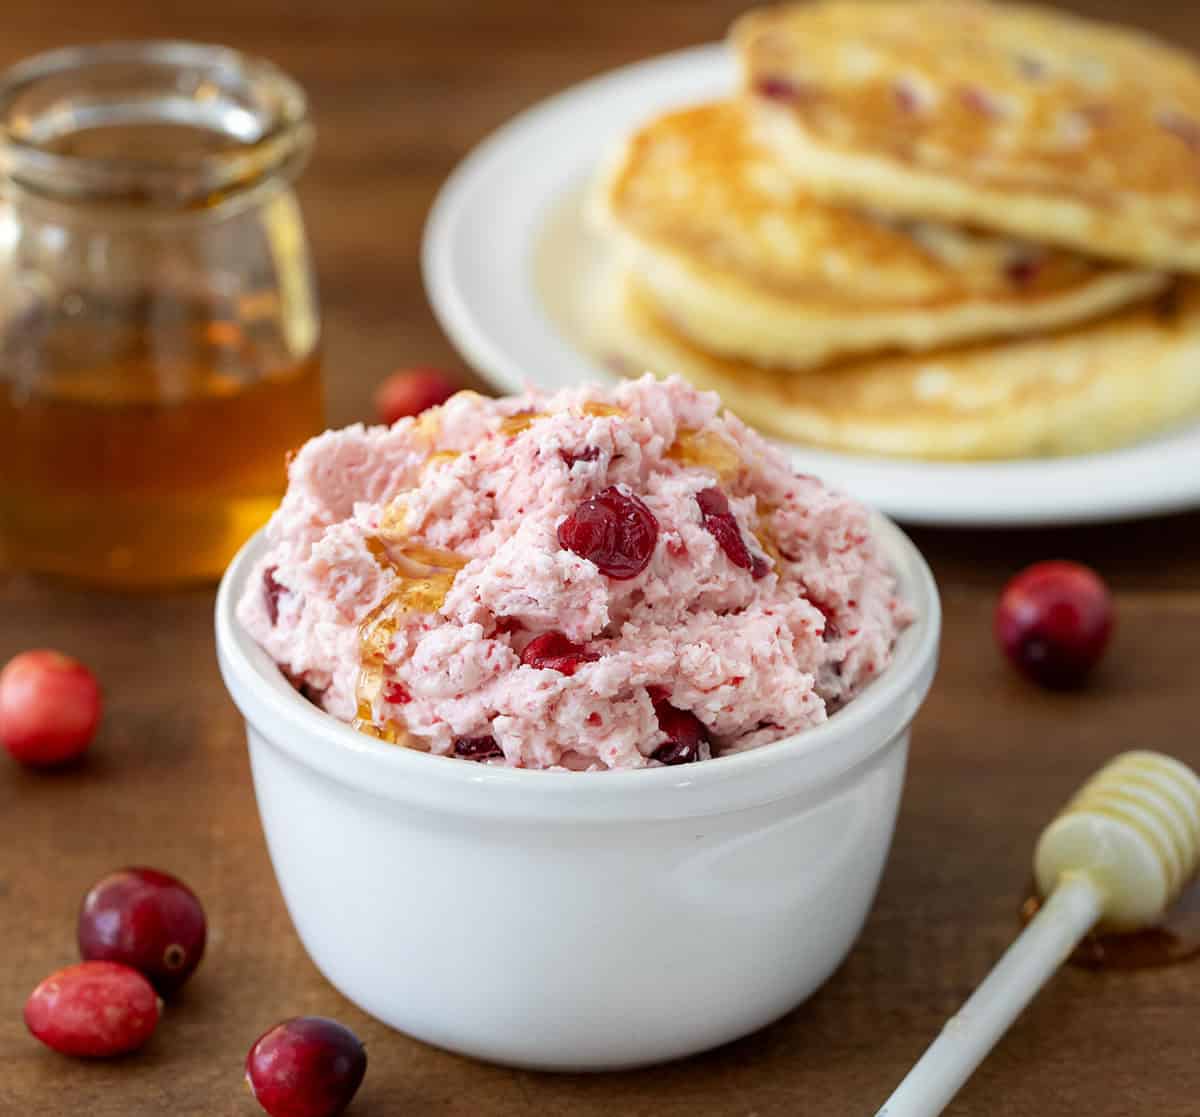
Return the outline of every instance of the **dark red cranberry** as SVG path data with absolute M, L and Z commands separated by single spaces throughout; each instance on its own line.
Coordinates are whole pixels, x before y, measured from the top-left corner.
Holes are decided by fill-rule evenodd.
M 456 738 L 453 746 L 455 755 L 461 758 L 475 761 L 504 757 L 503 751 L 491 736 L 481 736 L 470 738 Z
M 392 704 L 407 704 L 412 701 L 412 697 L 409 691 L 402 683 L 396 682 L 391 682 L 386 685 L 383 692 L 384 697 L 386 701 Z
M 25 1025 L 34 1036 L 53 1050 L 69 1056 L 95 1058 L 123 1055 L 142 1047 L 156 1028 L 160 1014 L 160 1004 L 154 990 L 144 976 L 128 966 L 110 962 L 88 961 L 57 971 L 39 984 L 27 1000 L 24 1011 Z
M 366 1050 L 353 1032 L 336 1021 L 321 1016 L 289 1019 L 268 1031 L 253 1044 L 246 1061 L 246 1079 L 256 1100 L 271 1117 L 335 1117 L 346 1109 L 360 1086 L 367 1068 Z
M 737 567 L 750 571 L 753 578 L 758 579 L 769 573 L 769 566 L 761 556 L 753 556 L 746 545 L 725 494 L 719 488 L 709 488 L 696 493 L 696 499 L 701 511 L 704 526 L 717 541 L 728 558 Z
M 525 648 L 521 656 L 521 664 L 540 669 L 550 669 L 571 677 L 584 662 L 594 662 L 600 658 L 599 654 L 568 640 L 561 632 L 548 632 L 535 637 Z
M 141 972 L 164 997 L 179 988 L 193 973 L 203 956 L 206 940 L 206 918 L 199 900 L 185 884 L 168 874 L 147 868 L 128 868 L 109 874 L 94 885 L 84 897 L 78 919 L 78 941 L 82 958 L 123 963 Z
M 708 739 L 706 730 L 702 722 L 692 713 L 673 706 L 662 697 L 654 700 L 654 708 L 661 731 L 669 738 L 653 752 L 652 757 L 665 765 L 675 765 L 693 762 L 700 758 L 701 748 Z M 653 689 L 660 692 L 660 688 Z
M 600 452 L 599 447 L 589 447 L 579 451 L 559 450 L 559 456 L 569 470 L 577 462 L 592 462 L 598 459 Z
M 269 620 L 273 627 L 278 621 L 279 601 L 280 595 L 288 590 L 274 578 L 278 567 L 272 566 L 265 569 L 263 575 L 263 590 L 265 603 Z
M 557 536 L 562 547 L 594 563 L 604 575 L 619 580 L 633 578 L 647 568 L 654 551 L 658 534 L 658 522 L 652 513 L 638 497 L 615 486 L 611 486 L 579 504 L 558 529 Z
M 1104 581 L 1088 567 L 1068 561 L 1049 561 L 1033 565 L 1017 575 L 1006 586 L 996 607 L 995 636 L 1008 658 L 1030 679 L 1048 688 L 1063 689 L 1080 685 L 1103 655 L 1113 628 L 1113 604 Z

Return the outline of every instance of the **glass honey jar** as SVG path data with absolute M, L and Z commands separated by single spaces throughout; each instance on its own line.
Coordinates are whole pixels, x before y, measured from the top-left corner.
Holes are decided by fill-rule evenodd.
M 303 91 L 275 66 L 220 47 L 153 41 L 68 49 L 33 58 L 0 76 L 0 564 L 121 587 L 144 588 L 216 578 L 244 539 L 265 521 L 283 493 L 285 454 L 322 428 L 318 309 L 307 242 L 292 186 L 313 142 Z

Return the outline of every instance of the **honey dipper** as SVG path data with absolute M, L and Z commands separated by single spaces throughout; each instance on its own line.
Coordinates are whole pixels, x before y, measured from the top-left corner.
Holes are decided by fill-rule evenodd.
M 1118 755 L 1088 781 L 1040 836 L 1033 863 L 1038 889 L 1046 901 L 1029 924 L 880 1109 L 875 1117 L 934 1117 L 941 1112 L 1026 1005 L 1098 922 L 1115 931 L 1130 931 L 1151 925 L 1162 917 L 1200 866 L 1200 778 L 1182 762 L 1156 752 L 1136 751 Z

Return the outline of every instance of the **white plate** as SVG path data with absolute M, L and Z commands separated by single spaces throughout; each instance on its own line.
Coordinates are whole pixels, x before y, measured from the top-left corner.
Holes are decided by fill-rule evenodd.
M 465 357 L 500 388 L 514 392 L 529 384 L 553 390 L 590 380 L 614 380 L 613 375 L 580 343 L 576 312 L 580 294 L 596 267 L 598 246 L 579 221 L 578 200 L 606 151 L 636 125 L 662 110 L 721 96 L 733 88 L 734 66 L 724 46 L 703 46 L 633 65 L 578 85 L 521 114 L 478 147 L 453 173 L 438 197 L 427 224 L 423 249 L 424 279 L 438 319 Z M 819 475 L 905 522 L 943 525 L 1026 525 L 1115 520 L 1200 506 L 1200 425 L 1195 425 L 1119 451 L 1071 458 L 982 463 L 937 463 L 859 457 L 792 445 L 786 447 L 799 469 Z

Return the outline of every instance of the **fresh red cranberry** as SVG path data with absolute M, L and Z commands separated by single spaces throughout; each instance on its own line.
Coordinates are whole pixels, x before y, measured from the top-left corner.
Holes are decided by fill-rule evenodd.
M 704 526 L 714 537 L 730 561 L 737 567 L 750 571 L 754 579 L 759 579 L 769 573 L 769 566 L 761 556 L 752 555 L 746 545 L 725 494 L 719 488 L 708 488 L 696 493 L 696 499 L 701 511 Z
M 277 581 L 275 575 L 278 567 L 272 566 L 265 569 L 263 575 L 263 590 L 264 600 L 270 624 L 274 626 L 278 621 L 279 601 L 281 594 L 288 592 L 287 588 Z
M 256 1100 L 271 1117 L 335 1117 L 346 1109 L 360 1086 L 367 1068 L 366 1050 L 353 1032 L 336 1021 L 321 1017 L 302 1017 L 284 1021 L 263 1034 L 251 1048 L 246 1061 L 246 1079 Z
M 102 695 L 96 678 L 82 663 L 58 652 L 49 650 L 33 650 L 16 655 L 0 673 L 0 742 L 16 760 L 33 767 L 54 766 L 76 758 L 85 752 L 93 739 L 101 717 Z
M 669 739 L 655 750 L 652 757 L 665 765 L 676 765 L 697 761 L 700 757 L 701 747 L 708 740 L 706 728 L 693 713 L 675 707 L 662 698 L 656 698 L 651 694 L 660 729 Z M 655 688 L 656 692 L 661 693 L 661 688 Z
M 159 1019 L 160 1005 L 156 993 L 144 976 L 128 966 L 104 961 L 86 961 L 54 973 L 39 984 L 27 1000 L 24 1011 L 25 1023 L 31 1033 L 50 1048 L 65 1055 L 81 1057 L 109 1057 L 129 1053 L 143 1046 L 154 1031 Z
M 428 409 L 442 404 L 459 389 L 453 375 L 440 369 L 426 366 L 420 366 L 396 372 L 383 381 L 375 395 L 376 411 L 381 422 L 390 425 L 402 418 L 416 415 Z
M 561 632 L 548 632 L 535 637 L 525 648 L 521 656 L 521 664 L 540 669 L 550 669 L 568 676 L 573 675 L 583 663 L 599 660 L 600 655 L 568 640 Z
M 658 534 L 658 522 L 646 505 L 636 496 L 613 485 L 579 504 L 558 529 L 558 541 L 562 547 L 594 563 L 604 575 L 619 580 L 633 578 L 644 570 L 652 557 Z
M 456 738 L 453 745 L 455 755 L 461 758 L 475 761 L 504 757 L 503 751 L 494 739 L 490 735 L 470 738 Z
M 579 451 L 559 450 L 559 456 L 569 470 L 577 462 L 592 462 L 598 459 L 600 452 L 599 447 L 589 447 Z
M 1000 646 L 1015 665 L 1032 680 L 1048 688 L 1063 689 L 1079 685 L 1102 657 L 1113 627 L 1113 604 L 1104 581 L 1088 567 L 1069 561 L 1051 561 L 1034 564 L 1014 577 L 1006 586 L 996 607 L 995 633 Z
M 203 956 L 206 940 L 206 917 L 198 898 L 185 884 L 166 873 L 147 868 L 127 868 L 108 875 L 95 884 L 85 896 L 79 913 L 77 930 L 80 953 L 84 959 L 123 963 L 141 972 L 164 997 L 187 982 Z

